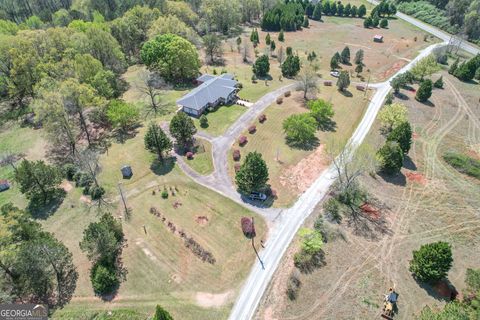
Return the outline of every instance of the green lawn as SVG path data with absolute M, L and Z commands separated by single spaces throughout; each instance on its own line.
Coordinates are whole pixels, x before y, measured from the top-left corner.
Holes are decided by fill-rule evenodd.
M 212 157 L 212 149 L 211 144 L 207 141 L 203 139 L 197 139 L 197 144 L 196 151 L 194 155 L 193 159 L 188 159 L 184 157 L 185 160 L 188 165 L 197 172 L 203 175 L 208 175 L 214 171 L 214 167 Z
M 233 124 L 247 109 L 246 107 L 235 104 L 231 105 L 227 105 L 218 107 L 218 109 L 213 112 L 210 112 L 206 114 L 208 121 L 208 127 L 202 128 L 200 125 L 199 119 L 193 117 L 195 125 L 198 129 L 206 132 L 214 136 L 218 136 L 223 134 L 229 126 Z

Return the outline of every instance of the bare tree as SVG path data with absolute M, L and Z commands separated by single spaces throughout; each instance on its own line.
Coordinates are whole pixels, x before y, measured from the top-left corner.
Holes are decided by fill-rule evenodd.
M 304 99 L 307 99 L 307 94 L 310 93 L 315 93 L 318 89 L 318 77 L 315 71 L 310 64 L 305 64 L 301 69 L 300 73 L 297 75 L 296 79 L 298 82 L 298 86 L 301 91 L 303 91 L 304 95 Z
M 147 96 L 149 100 L 149 104 L 148 105 L 146 115 L 148 116 L 151 112 L 156 116 L 161 110 L 161 99 L 160 90 L 157 89 L 152 78 L 152 74 L 149 70 L 144 70 L 140 75 L 141 83 L 137 87 L 137 89 Z
M 0 155 L 0 167 L 9 166 L 13 169 L 16 174 L 17 170 L 15 163 L 19 160 L 25 155 L 21 154 L 16 154 L 12 152 L 9 150 L 7 150 Z
M 249 43 L 247 41 L 243 41 L 241 50 L 242 54 L 243 62 L 247 64 L 250 58 L 250 54 L 251 50 Z

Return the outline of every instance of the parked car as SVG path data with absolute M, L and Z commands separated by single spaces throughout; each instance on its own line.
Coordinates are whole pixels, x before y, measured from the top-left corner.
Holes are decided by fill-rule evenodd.
M 253 200 L 259 200 L 263 201 L 267 199 L 267 196 L 265 194 L 258 192 L 252 192 L 249 196 L 250 199 Z
M 331 70 L 330 75 L 334 77 L 339 77 L 340 73 L 339 71 L 332 71 Z

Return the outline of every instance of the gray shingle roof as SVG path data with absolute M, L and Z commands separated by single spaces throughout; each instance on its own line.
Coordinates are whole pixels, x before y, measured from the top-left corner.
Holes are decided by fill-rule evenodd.
M 215 103 L 218 99 L 222 98 L 226 100 L 230 94 L 236 90 L 237 81 L 234 80 L 232 75 L 225 74 L 221 76 L 215 77 L 208 75 L 204 75 L 198 78 L 197 80 L 205 76 L 210 76 L 211 78 L 192 90 L 177 101 L 177 104 L 195 110 L 200 110 L 210 103 Z M 230 76 L 233 79 L 229 79 Z

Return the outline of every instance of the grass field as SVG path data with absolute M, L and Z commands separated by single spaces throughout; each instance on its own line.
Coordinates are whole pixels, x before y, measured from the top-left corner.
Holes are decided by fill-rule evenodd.
M 231 105 L 220 106 L 216 111 L 212 112 L 206 113 L 206 116 L 208 120 L 208 127 L 202 128 L 200 125 L 199 119 L 193 117 L 195 125 L 198 129 L 206 132 L 214 136 L 218 136 L 223 134 L 229 126 L 233 124 L 247 109 L 246 107 L 235 104 Z
M 335 114 L 333 118 L 337 129 L 333 132 L 326 132 L 318 131 L 317 135 L 320 144 L 316 149 L 308 150 L 293 148 L 286 144 L 285 137 L 282 125 L 284 119 L 293 114 L 308 112 L 300 92 L 294 92 L 291 97 L 285 98 L 282 104 L 273 104 L 266 109 L 267 121 L 262 124 L 255 123 L 257 130 L 253 135 L 246 132 L 242 134 L 248 137 L 248 143 L 242 148 L 236 142 L 232 148 L 241 150 L 242 157 L 252 151 L 260 152 L 267 163 L 270 178 L 269 183 L 277 192 L 278 199 L 274 202 L 274 206 L 281 207 L 291 205 L 301 192 L 305 191 L 328 163 L 324 148 L 327 139 L 334 138 L 342 142 L 350 137 L 361 118 L 368 104 L 368 100 L 364 100 L 363 93 L 350 88 L 353 97 L 348 97 L 339 93 L 335 87 L 322 87 L 317 97 L 333 103 Z M 231 174 L 233 175 L 233 158 L 229 157 Z
M 383 296 L 393 284 L 399 294 L 399 312 L 394 319 L 409 320 L 426 305 L 443 305 L 449 297 L 442 296 L 437 287 L 416 283 L 408 269 L 409 261 L 412 257 L 412 250 L 416 250 L 420 245 L 437 241 L 448 241 L 452 246 L 454 262 L 447 278 L 459 293 L 464 287 L 465 272 L 467 268 L 478 268 L 480 237 L 479 209 L 480 205 L 480 184 L 477 179 L 467 177 L 443 161 L 442 155 L 449 150 L 474 153 L 473 149 L 480 144 L 480 109 L 476 108 L 480 93 L 474 84 L 462 83 L 444 73 L 444 80 L 449 82 L 443 90 L 434 90 L 430 105 L 415 102 L 413 93 L 406 92 L 406 99 L 396 101 L 406 104 L 414 131 L 413 145 L 401 174 L 393 178 L 385 179 L 379 176 L 373 177 L 366 173 L 361 179 L 362 185 L 386 207 L 380 211 L 389 224 L 384 232 L 368 231 L 368 238 L 357 234 L 345 218 L 341 225 L 329 225 L 340 230 L 345 238 L 329 242 L 324 246 L 326 265 L 310 273 L 299 275 L 302 283 L 297 301 L 289 301 L 285 294 L 287 279 L 294 268 L 292 256 L 298 249 L 298 242 L 294 242 L 288 250 L 283 262 L 263 300 L 255 319 L 309 319 L 313 317 L 329 319 L 376 318 L 380 314 Z M 384 142 L 384 137 L 379 134 L 380 125 L 377 121 L 367 137 L 367 143 L 376 146 Z M 306 225 L 313 225 L 313 216 Z M 318 207 L 316 215 L 323 213 Z
M 107 189 L 111 205 L 107 207 L 122 219 L 128 246 L 124 249 L 122 257 L 125 266 L 128 270 L 127 281 L 122 284 L 116 297 L 110 304 L 94 297 L 88 275 L 90 264 L 78 246 L 83 231 L 90 221 L 97 219 L 95 207 L 89 208 L 81 199 L 81 190 L 73 188 L 58 211 L 43 223 L 46 229 L 52 232 L 72 250 L 80 276 L 74 298 L 66 308 L 56 313 L 54 317 L 76 317 L 81 315 L 86 307 L 90 310 L 110 310 L 120 308 L 130 308 L 145 314 L 152 311 L 157 303 L 161 304 L 178 319 L 225 319 L 241 282 L 249 270 L 255 258 L 250 242 L 243 236 L 240 226 L 240 217 L 253 215 L 248 210 L 217 194 L 196 184 L 184 175 L 172 160 L 161 166 L 154 162 L 155 156 L 144 150 L 142 143 L 144 128 L 141 128 L 137 136 L 123 144 L 113 144 L 107 155 L 101 156 L 102 170 L 99 176 L 100 183 Z M 168 219 L 212 253 L 216 260 L 214 265 L 202 261 L 185 248 L 181 239 L 170 232 L 160 219 L 148 212 L 154 206 Z M 132 210 L 131 217 L 127 220 L 120 209 L 117 183 L 122 183 L 122 188 L 127 198 L 127 204 Z M 129 180 L 122 180 L 119 168 L 126 163 L 132 165 L 134 176 Z M 257 218 L 257 233 L 260 238 L 265 236 L 266 228 L 262 220 Z M 165 188 L 169 193 L 168 199 L 163 199 L 160 195 Z
M 213 172 L 214 168 L 212 156 L 212 148 L 211 143 L 205 140 L 197 138 L 196 141 L 197 145 L 195 153 L 193 159 L 188 159 L 184 157 L 187 164 L 193 169 L 197 172 L 203 175 L 207 175 Z

